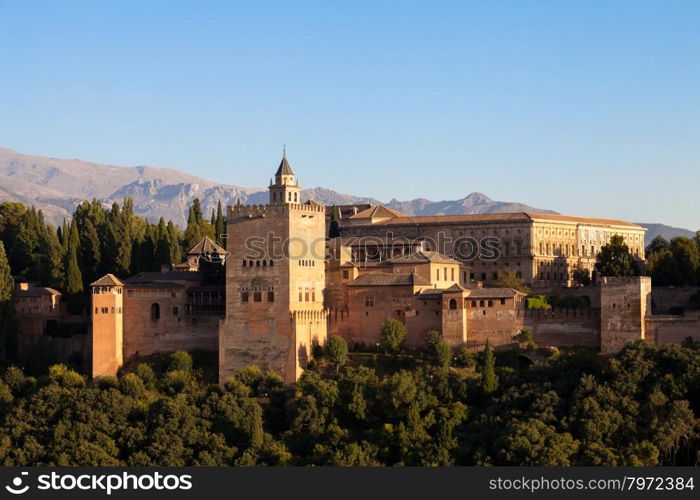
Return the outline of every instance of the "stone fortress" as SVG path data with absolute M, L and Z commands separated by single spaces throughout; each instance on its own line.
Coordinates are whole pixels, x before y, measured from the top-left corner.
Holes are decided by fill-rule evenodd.
M 691 313 L 681 317 L 651 316 L 651 279 L 600 277 L 593 287 L 570 287 L 574 268 L 593 268 L 597 253 L 613 234 L 621 234 L 637 259 L 644 257 L 644 228 L 624 221 L 532 213 L 410 217 L 382 206 L 325 207 L 312 200 L 301 203 L 300 187 L 285 155 L 269 187 L 270 204 L 228 206 L 226 250 L 206 238 L 188 253 L 187 261 L 160 272 L 140 274 L 123 280 L 110 274 L 92 284 L 91 376 L 113 375 L 132 356 L 179 350 L 218 351 L 218 370 L 220 383 L 250 364 L 279 373 L 288 384 L 296 381 L 310 359 L 314 344 L 323 345 L 329 335 L 338 335 L 353 344 L 377 345 L 385 318 L 394 318 L 406 324 L 408 347 L 423 348 L 427 330 L 438 329 L 450 344 L 481 351 L 487 341 L 498 349 L 516 345 L 512 337 L 526 327 L 539 345 L 557 346 L 584 345 L 612 354 L 629 342 L 641 339 L 659 345 L 691 337 L 700 340 L 700 315 Z M 559 310 L 526 309 L 523 292 L 495 286 L 499 271 L 513 271 L 537 292 L 581 296 L 588 307 Z M 201 259 L 216 256 L 225 263 L 225 286 L 205 285 L 198 269 Z M 341 237 L 327 238 L 330 218 L 338 221 Z

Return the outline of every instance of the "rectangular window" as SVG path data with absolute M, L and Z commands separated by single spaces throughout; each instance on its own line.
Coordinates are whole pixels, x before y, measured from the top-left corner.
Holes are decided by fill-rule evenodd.
M 179 312 L 179 308 L 177 306 L 173 306 L 172 311 L 173 315 L 177 316 Z
M 349 271 L 345 270 L 343 272 L 343 279 L 348 279 L 349 277 Z
M 451 280 L 454 281 L 454 268 L 452 268 L 451 271 Z
M 254 302 L 262 302 L 262 293 L 260 292 L 254 292 Z
M 249 297 L 248 292 L 242 292 L 241 295 L 241 302 L 246 303 L 249 301 Z
M 270 302 L 274 302 L 274 292 L 270 291 L 267 294 L 267 301 Z
M 500 301 L 501 305 L 505 305 L 506 301 L 506 299 L 505 298 L 501 298 Z

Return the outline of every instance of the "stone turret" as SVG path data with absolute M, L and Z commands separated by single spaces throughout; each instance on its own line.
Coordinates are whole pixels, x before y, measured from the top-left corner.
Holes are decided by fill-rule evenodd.
M 288 161 L 285 154 L 282 159 L 278 168 L 275 174 L 274 182 L 269 185 L 270 199 L 270 204 L 273 205 L 293 203 L 300 203 L 301 196 L 300 193 L 301 189 Z

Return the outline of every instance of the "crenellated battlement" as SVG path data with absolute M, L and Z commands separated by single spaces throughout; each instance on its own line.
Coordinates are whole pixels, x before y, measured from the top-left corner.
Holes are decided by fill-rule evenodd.
M 287 216 L 288 214 L 296 212 L 325 214 L 325 206 L 318 204 L 292 203 L 287 203 L 275 205 L 265 204 L 247 205 L 239 204 L 227 206 L 228 219 L 248 216 L 249 218 L 258 217 L 262 217 Z
M 309 310 L 303 309 L 301 310 L 297 310 L 290 312 L 290 319 L 295 320 L 321 320 L 325 321 L 328 317 L 328 310 Z

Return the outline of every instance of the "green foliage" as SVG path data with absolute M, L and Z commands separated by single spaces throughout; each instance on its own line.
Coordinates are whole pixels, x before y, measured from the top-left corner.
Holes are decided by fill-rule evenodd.
M 121 392 L 126 396 L 136 398 L 140 397 L 143 393 L 145 389 L 144 381 L 137 375 L 132 373 L 128 373 L 120 377 L 118 385 Z
M 251 389 L 255 394 L 258 389 L 263 379 L 263 374 L 259 367 L 251 365 L 239 371 L 236 375 L 236 378 L 242 383 Z
M 527 344 L 531 342 L 532 340 L 532 334 L 530 330 L 528 329 L 523 328 L 517 334 L 513 336 L 513 340 L 521 344 Z
M 505 270 L 498 273 L 498 279 L 497 283 L 499 287 L 511 288 L 522 292 L 526 294 L 530 293 L 531 289 L 526 285 L 524 280 L 518 276 L 516 271 Z
M 442 338 L 442 334 L 436 330 L 429 330 L 426 335 L 427 339 L 426 340 L 428 351 L 428 355 L 430 360 L 433 365 L 439 368 L 448 369 L 452 361 L 452 350 L 449 344 Z
M 336 213 L 337 209 L 334 205 L 331 210 L 331 217 L 329 225 L 329 231 L 328 238 L 336 238 L 340 236 L 340 228 Z
M 624 237 L 620 235 L 612 235 L 609 243 L 603 246 L 597 256 L 595 267 L 598 272 L 603 276 L 617 277 L 632 276 L 639 274 L 634 258 L 629 250 L 629 248 L 624 241 Z
M 14 360 L 17 354 L 18 332 L 12 300 L 14 291 L 14 282 L 9 264 L 2 241 L 0 241 L 0 366 L 8 364 Z
M 346 363 L 348 354 L 348 347 L 347 342 L 343 338 L 336 336 L 331 336 L 327 341 L 324 350 L 328 360 L 336 366 L 336 372 L 343 365 Z
M 381 328 L 380 341 L 384 349 L 389 352 L 396 354 L 402 351 L 405 343 L 407 333 L 406 326 L 401 321 L 391 318 L 387 318 Z
M 484 398 L 484 376 L 489 357 L 485 351 L 481 374 L 463 370 L 444 370 L 426 363 L 409 370 L 348 366 L 339 373 L 305 372 L 294 387 L 285 387 L 278 376 L 252 368 L 226 382 L 224 388 L 205 384 L 184 370 L 168 371 L 147 390 L 142 380 L 154 377 L 145 363 L 119 379 L 105 378 L 93 385 L 63 365 L 55 365 L 37 381 L 15 367 L 7 368 L 0 378 L 0 463 L 5 466 L 49 465 L 130 466 L 298 465 L 391 466 L 517 465 L 540 466 L 597 465 L 620 466 L 663 465 L 696 465 L 700 434 L 697 426 L 700 396 L 700 344 L 692 342 L 655 349 L 640 341 L 607 358 L 589 350 L 565 350 L 521 372 L 506 369 L 509 358 L 498 353 L 499 387 Z M 431 334 L 433 347 L 441 341 L 439 335 Z
M 574 268 L 572 273 L 573 281 L 577 284 L 583 286 L 589 286 L 591 283 L 591 273 L 589 269 L 578 263 Z
M 466 346 L 462 346 L 457 350 L 456 357 L 456 365 L 460 367 L 466 368 L 470 368 L 475 366 L 476 360 L 475 356 Z
M 145 385 L 150 385 L 155 379 L 155 374 L 152 368 L 149 364 L 145 363 L 140 363 L 135 367 L 134 373 L 142 380 Z
M 550 309 L 552 306 L 548 302 L 548 297 L 544 295 L 536 295 L 538 296 L 526 297 L 526 305 L 528 309 Z
M 679 286 L 692 285 L 700 283 L 700 248 L 697 243 L 697 239 L 682 237 L 677 237 L 672 239 L 670 243 L 655 239 L 647 248 L 647 270 L 651 277 L 654 286 Z
M 170 355 L 169 362 L 169 370 L 174 371 L 181 371 L 190 374 L 192 373 L 193 363 L 191 355 L 185 351 L 176 351 Z
M 498 378 L 495 372 L 495 360 L 493 351 L 488 341 L 487 340 L 484 351 L 484 360 L 481 375 L 481 386 L 484 393 L 489 394 L 495 392 L 498 386 Z

